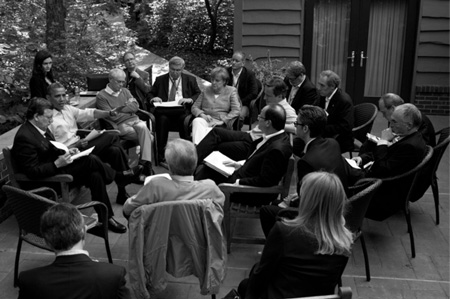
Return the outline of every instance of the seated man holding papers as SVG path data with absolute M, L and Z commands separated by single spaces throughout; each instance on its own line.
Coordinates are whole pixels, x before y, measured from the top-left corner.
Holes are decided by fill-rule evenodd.
M 218 184 L 225 182 L 243 185 L 266 187 L 277 185 L 286 172 L 289 158 L 292 154 L 292 148 L 290 144 L 289 138 L 284 129 L 286 121 L 286 113 L 282 106 L 278 104 L 271 104 L 263 108 L 258 118 L 258 128 L 264 133 L 262 137 L 252 142 L 249 147 L 246 156 L 242 157 L 247 160 L 242 164 L 230 160 L 227 165 L 232 166 L 236 169 L 231 176 L 227 177 L 214 170 L 206 165 L 200 165 L 197 169 L 195 175 L 196 179 L 210 178 Z M 232 199 L 251 204 L 263 204 L 273 199 L 273 195 L 267 197 L 258 195 L 258 198 L 252 198 L 247 195 L 241 199 L 236 196 Z M 212 132 L 220 129 L 218 128 L 210 132 L 204 140 L 198 145 L 197 150 L 205 155 L 209 152 L 216 150 L 220 146 L 220 142 L 216 143 L 215 146 L 208 147 L 211 143 L 204 142 Z M 234 133 L 243 133 L 239 136 L 249 135 L 248 133 L 242 132 L 227 131 Z M 240 142 L 236 138 L 234 141 L 229 142 Z M 247 142 L 243 139 L 241 142 Z
M 201 180 L 194 180 L 193 174 L 197 165 L 197 154 L 195 146 L 192 142 L 181 139 L 176 139 L 169 142 L 166 147 L 165 156 L 168 166 L 170 175 L 157 175 L 148 177 L 146 183 L 136 195 L 128 199 L 124 205 L 123 210 L 124 215 L 128 218 L 135 209 L 142 205 L 150 204 L 165 201 L 199 199 L 210 199 L 222 205 L 224 204 L 225 196 L 212 180 L 207 179 Z
M 91 108 L 81 109 L 67 105 L 66 100 L 66 89 L 59 83 L 53 83 L 48 87 L 47 94 L 47 99 L 53 104 L 53 120 L 48 129 L 53 133 L 55 140 L 69 147 L 74 147 L 81 149 L 94 148 L 92 153 L 98 156 L 104 162 L 109 164 L 115 171 L 123 171 L 130 170 L 128 163 L 128 157 L 124 150 L 121 146 L 118 132 L 104 132 L 100 134 L 94 134 L 99 131 L 93 130 L 89 135 L 84 138 L 80 138 L 77 134 L 78 129 L 77 122 L 83 122 L 106 117 L 112 115 L 117 115 L 116 109 L 105 111 Z M 116 202 L 122 205 L 129 196 L 126 191 L 124 186 L 118 186 L 118 192 Z M 139 174 L 142 170 L 142 166 L 138 166 L 130 171 Z

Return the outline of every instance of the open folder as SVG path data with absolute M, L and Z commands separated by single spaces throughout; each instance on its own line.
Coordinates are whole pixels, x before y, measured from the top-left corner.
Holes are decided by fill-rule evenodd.
M 228 177 L 232 175 L 236 169 L 233 167 L 224 165 L 224 162 L 234 162 L 243 165 L 245 161 L 239 161 L 237 162 L 231 159 L 218 151 L 214 151 L 204 159 L 204 163 L 209 167 L 215 170 L 226 177 Z
M 80 152 L 71 156 L 72 160 L 75 160 L 81 157 L 89 155 L 93 150 L 96 147 L 94 146 L 90 148 Z M 67 146 L 59 142 L 53 141 L 49 141 L 57 148 L 63 150 L 67 153 L 69 150 Z

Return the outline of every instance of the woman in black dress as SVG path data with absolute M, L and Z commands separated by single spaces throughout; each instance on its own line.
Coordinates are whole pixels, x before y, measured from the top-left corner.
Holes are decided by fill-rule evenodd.
M 30 94 L 31 98 L 36 97 L 46 98 L 47 91 L 47 87 L 51 84 L 55 82 L 53 75 L 52 68 L 52 56 L 47 50 L 41 50 L 37 52 L 34 60 L 32 76 L 30 80 Z

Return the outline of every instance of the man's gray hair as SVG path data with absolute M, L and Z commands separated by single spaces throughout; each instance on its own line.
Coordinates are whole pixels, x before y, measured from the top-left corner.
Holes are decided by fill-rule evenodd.
M 399 96 L 397 94 L 391 93 L 385 93 L 387 94 L 382 95 L 380 99 L 381 100 L 382 100 L 386 109 L 390 109 L 392 106 L 396 107 L 400 105 L 404 104 L 404 100 Z
M 170 172 L 175 175 L 185 176 L 192 175 L 196 169 L 198 160 L 196 147 L 192 142 L 178 138 L 168 142 L 165 149 L 165 158 L 169 168 Z
M 330 70 L 325 70 L 320 73 L 320 77 L 322 77 L 326 78 L 327 85 L 329 86 L 333 86 L 337 89 L 340 85 L 341 80 L 339 76 L 334 72 Z
M 169 68 L 172 65 L 177 65 L 177 66 L 181 65 L 183 68 L 185 65 L 185 61 L 181 57 L 175 56 L 173 57 L 169 60 Z
M 124 71 L 120 69 L 116 68 L 112 69 L 109 73 L 109 80 L 113 79 L 118 76 L 126 76 Z
M 293 61 L 291 62 L 290 62 L 286 71 L 287 74 L 297 77 L 306 73 L 306 70 L 303 64 L 299 61 Z
M 395 109 L 395 111 L 400 110 L 401 114 L 402 112 L 403 120 L 406 122 L 410 122 L 413 128 L 414 128 L 418 129 L 420 126 L 422 122 L 422 118 L 420 110 L 414 105 L 410 103 L 406 103 L 398 106 Z

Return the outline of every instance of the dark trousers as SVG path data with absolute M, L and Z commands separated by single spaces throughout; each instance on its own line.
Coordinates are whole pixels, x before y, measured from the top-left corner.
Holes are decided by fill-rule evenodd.
M 110 132 L 106 132 L 98 137 L 88 142 L 87 148 L 94 146 L 95 147 L 92 153 L 99 157 L 102 161 L 109 164 L 114 170 L 119 171 L 129 170 L 128 161 L 128 157 L 120 143 L 120 138 L 118 133 Z
M 83 185 L 90 188 L 92 200 L 101 202 L 105 204 L 108 210 L 108 216 L 112 217 L 114 214 L 106 189 L 106 185 L 111 183 L 114 180 L 116 172 L 112 168 L 105 164 L 95 155 L 91 154 L 91 155 L 77 159 L 70 164 L 59 169 L 59 172 L 63 174 L 69 174 L 73 176 L 74 184 L 79 185 Z
M 154 110 L 156 126 L 156 134 L 158 149 L 158 153 L 163 156 L 165 147 L 167 143 L 168 139 L 168 135 L 170 130 L 177 130 L 179 133 L 181 139 L 187 139 L 184 126 L 184 121 L 187 115 L 188 115 L 188 111 L 183 107 L 179 108 L 180 107 L 166 108 L 159 107 Z

